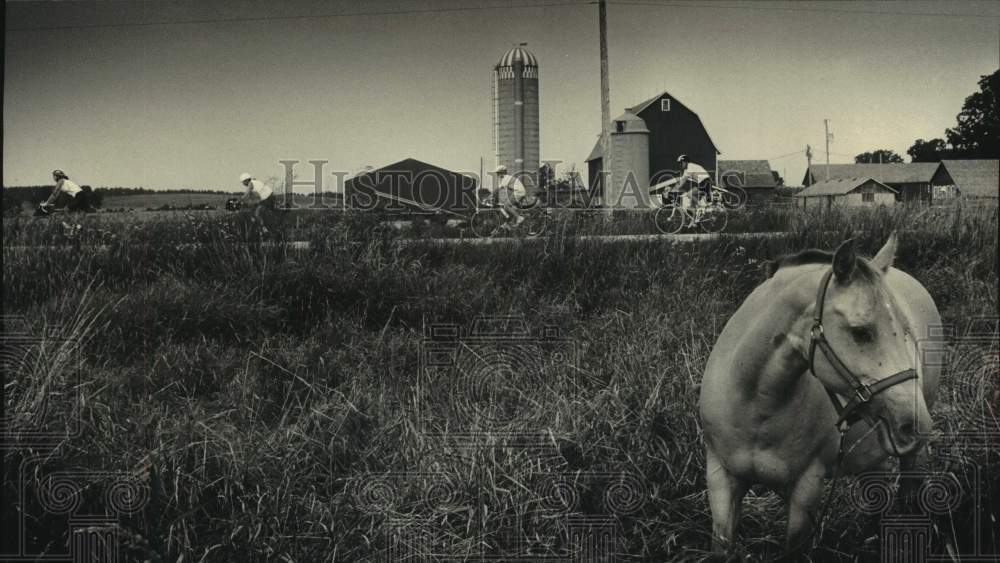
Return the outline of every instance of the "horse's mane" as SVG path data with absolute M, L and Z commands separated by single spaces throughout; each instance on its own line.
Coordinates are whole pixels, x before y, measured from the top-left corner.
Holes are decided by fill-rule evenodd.
M 781 268 L 812 264 L 832 264 L 834 253 L 817 249 L 806 249 L 797 253 L 784 255 L 778 257 L 773 260 L 766 262 L 766 267 L 767 277 L 770 278 Z M 866 277 L 871 278 L 876 274 L 866 260 L 859 258 L 857 260 L 858 271 L 866 275 Z

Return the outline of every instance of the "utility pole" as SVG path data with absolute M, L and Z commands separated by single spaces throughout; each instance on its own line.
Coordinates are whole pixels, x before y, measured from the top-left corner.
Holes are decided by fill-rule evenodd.
M 824 119 L 825 136 L 826 150 L 826 180 L 830 180 L 830 172 L 829 167 L 830 165 L 829 152 L 830 136 L 828 124 L 828 119 Z
M 811 176 L 811 166 L 812 154 L 810 145 L 807 144 L 805 151 L 805 155 L 807 159 L 807 168 L 806 179 L 808 180 Z M 806 184 L 807 186 L 811 184 L 811 180 L 810 182 Z
M 602 192 L 602 196 L 599 201 L 606 205 L 609 203 L 604 199 L 612 193 L 610 185 L 611 179 L 612 162 L 609 127 L 610 127 L 610 98 L 606 11 L 606 0 L 599 0 L 599 24 L 600 58 L 601 96 L 601 111 L 602 127 L 601 131 L 602 155 L 602 166 L 600 177 Z

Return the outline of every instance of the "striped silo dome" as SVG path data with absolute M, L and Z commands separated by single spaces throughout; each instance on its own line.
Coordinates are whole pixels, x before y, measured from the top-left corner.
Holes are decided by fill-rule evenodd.
M 524 66 L 538 67 L 538 62 L 534 55 L 523 47 L 527 44 L 522 44 L 507 51 L 499 61 L 496 67 L 512 67 L 515 61 L 520 60 Z

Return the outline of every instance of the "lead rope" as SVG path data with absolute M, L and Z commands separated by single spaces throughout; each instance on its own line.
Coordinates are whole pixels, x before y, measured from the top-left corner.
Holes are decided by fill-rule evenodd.
M 813 544 L 812 549 L 816 549 L 820 544 L 825 530 L 825 525 L 828 514 L 829 505 L 836 487 L 841 472 L 844 453 L 844 445 L 847 428 L 843 423 L 838 426 L 839 433 L 838 450 L 833 480 L 823 503 L 818 524 L 818 533 L 814 535 Z

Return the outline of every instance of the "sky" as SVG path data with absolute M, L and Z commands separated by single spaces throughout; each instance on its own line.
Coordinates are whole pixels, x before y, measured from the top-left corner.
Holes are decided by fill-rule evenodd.
M 82 185 L 238 190 L 242 171 L 264 179 L 284 175 L 279 160 L 300 160 L 299 179 L 312 179 L 310 160 L 326 160 L 325 189 L 335 186 L 331 171 L 355 172 L 412 157 L 458 171 L 478 173 L 482 156 L 489 171 L 493 164 L 491 85 L 493 65 L 511 46 L 524 41 L 540 62 L 540 156 L 581 170 L 600 130 L 600 86 L 597 5 L 586 0 L 374 0 L 365 2 L 295 0 L 287 2 L 6 2 L 4 65 L 3 186 L 50 184 L 52 168 L 61 168 Z M 884 147 L 903 155 L 916 138 L 942 137 L 981 77 L 1000 68 L 1000 2 L 776 2 L 608 0 L 608 25 L 612 115 L 665 89 L 699 115 L 725 159 L 767 159 L 791 186 L 800 184 L 806 164 L 804 147 L 811 143 L 815 161 L 824 162 L 824 118 L 834 134 L 830 162 L 851 162 L 857 153 Z

